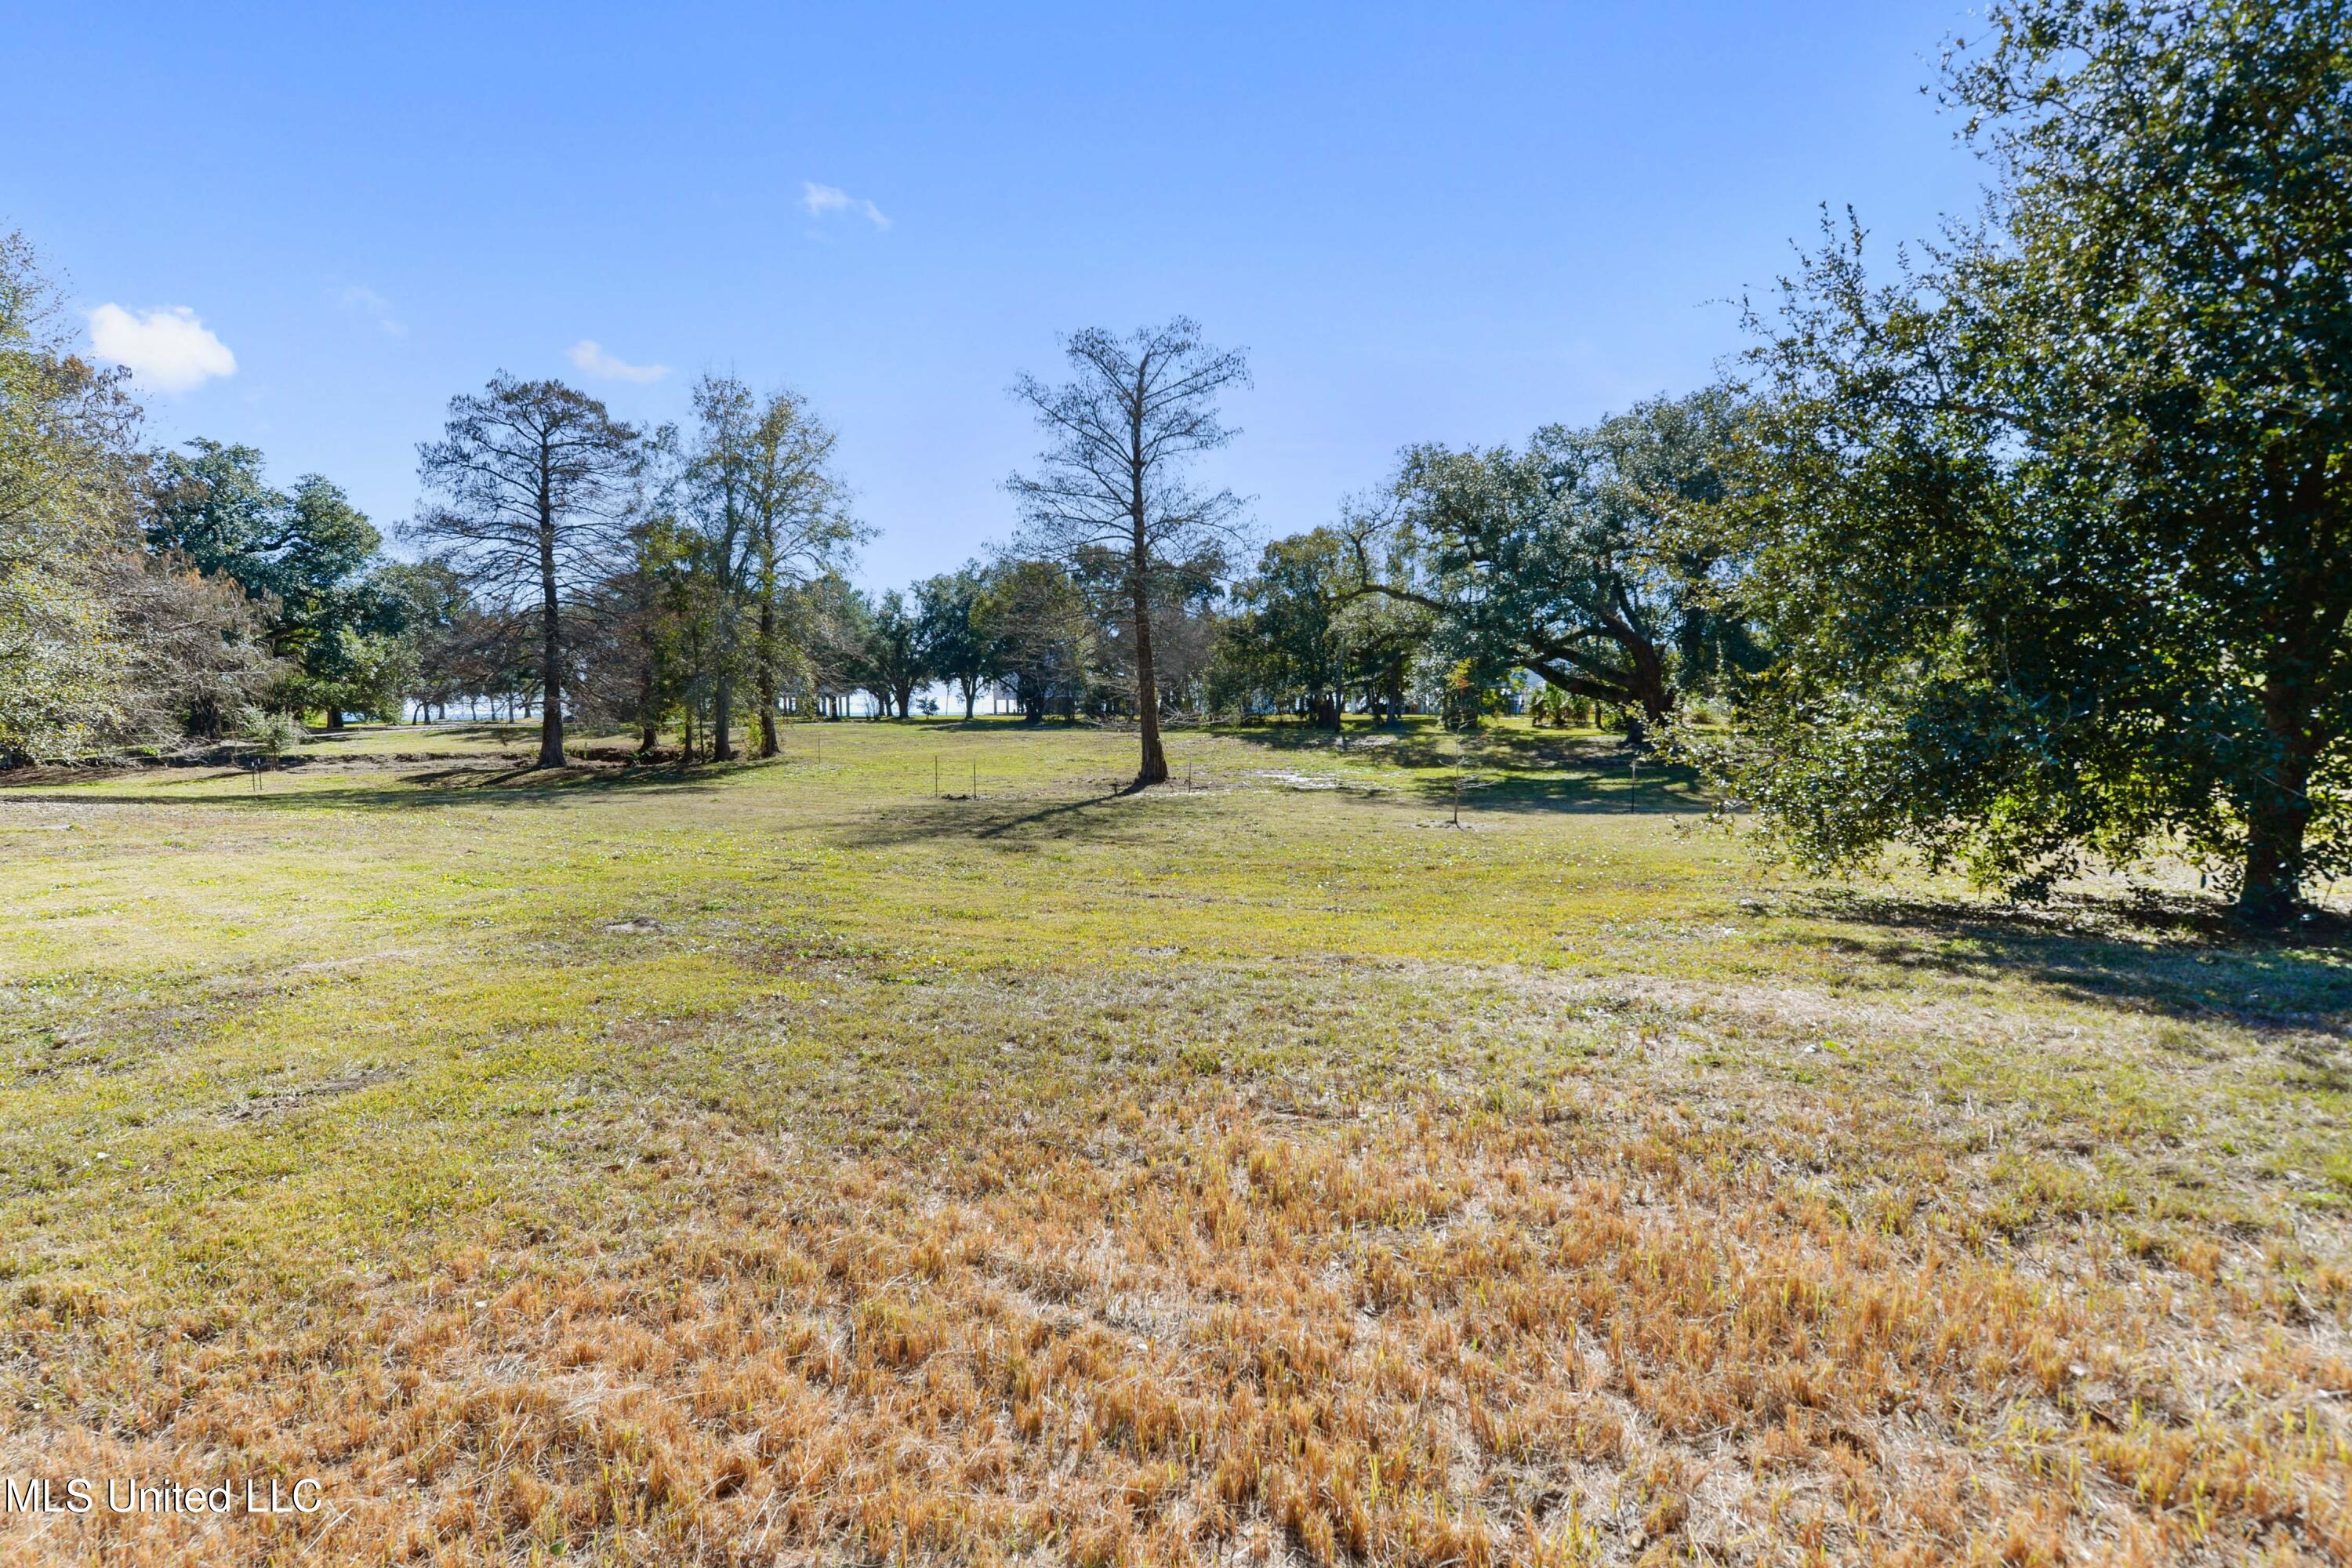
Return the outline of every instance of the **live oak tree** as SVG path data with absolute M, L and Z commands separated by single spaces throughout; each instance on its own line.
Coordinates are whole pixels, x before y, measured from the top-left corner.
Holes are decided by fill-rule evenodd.
M 866 595 L 837 574 L 828 572 L 793 590 L 789 595 L 790 620 L 805 665 L 804 685 L 827 718 L 845 717 L 851 697 L 869 686 L 870 674 L 866 658 L 873 609 Z
M 1901 842 L 2030 893 L 2091 857 L 2113 863 L 2177 848 L 2231 877 L 2243 918 L 2270 924 L 2290 917 L 2308 879 L 2352 867 L 2347 809 L 2352 676 L 2352 11 L 2267 0 L 2222 6 L 2143 0 L 2012 0 L 1990 13 L 1990 36 L 1948 58 L 1945 87 L 2000 177 L 1987 226 L 1953 237 L 1889 284 L 1864 276 L 1859 230 L 1827 244 L 1793 282 L 1756 356 L 1764 408 L 1745 461 L 1757 548 L 1751 601 L 1772 625 L 1781 659 L 1748 693 L 1725 770 L 1786 842 L 1811 861 L 1835 864 Z
M 1654 398 L 1590 427 L 1546 426 L 1522 449 L 1454 450 L 1437 445 L 1408 448 L 1385 502 L 1358 512 L 1345 528 L 1357 549 L 1366 592 L 1421 606 L 1433 616 L 1441 653 L 1494 672 L 1519 665 L 1562 692 L 1624 709 L 1641 725 L 1664 725 L 1688 685 L 1759 657 L 1743 621 L 1723 609 L 1738 555 L 1716 525 L 1726 452 L 1742 412 L 1726 389 L 1713 388 L 1680 399 Z M 1373 552 L 1383 538 L 1389 547 L 1383 563 Z
M 987 571 L 973 613 L 978 637 L 990 652 L 992 676 L 1003 682 L 1029 721 L 1041 721 L 1051 709 L 1072 715 L 1097 661 L 1095 629 L 1084 592 L 1058 561 L 1013 557 L 994 563 Z
M 420 481 L 437 500 L 412 525 L 415 538 L 464 570 L 487 596 L 512 607 L 537 611 L 542 719 L 539 766 L 563 766 L 564 602 L 626 557 L 640 463 L 638 431 L 613 418 L 601 402 L 559 382 L 519 380 L 501 373 L 480 393 L 453 398 L 442 440 L 420 445 Z
M 967 722 L 973 718 L 979 689 L 996 673 L 1002 652 L 989 642 L 980 615 L 981 601 L 986 586 L 985 575 L 977 562 L 968 562 L 956 571 L 929 578 L 916 584 L 921 643 L 925 661 L 936 678 L 955 687 L 962 700 Z
M 1024 374 L 1013 389 L 1049 437 L 1036 472 L 1007 482 L 1021 509 L 1028 548 L 1076 566 L 1096 551 L 1116 557 L 1121 580 L 1141 735 L 1137 788 L 1163 783 L 1170 775 L 1160 732 L 1160 695 L 1153 658 L 1154 584 L 1170 563 L 1214 551 L 1235 535 L 1243 503 L 1227 489 L 1203 493 L 1187 481 L 1191 459 L 1226 445 L 1237 432 L 1221 419 L 1217 402 L 1226 391 L 1249 384 L 1245 357 L 1208 346 L 1197 323 L 1182 317 L 1122 338 L 1095 328 L 1074 334 L 1064 346 L 1072 379 L 1051 386 Z
M 1335 530 L 1320 529 L 1271 542 L 1263 550 L 1255 572 L 1234 585 L 1234 615 L 1222 626 L 1217 684 L 1233 693 L 1285 706 L 1301 699 L 1318 727 L 1338 730 L 1347 689 L 1360 669 L 1379 669 L 1383 663 L 1364 658 L 1385 603 L 1365 595 L 1352 542 Z
M 900 719 L 909 718 L 914 691 L 933 674 L 926 658 L 919 610 L 908 603 L 905 595 L 896 588 L 884 591 L 873 603 L 870 615 L 863 629 L 859 661 L 868 688 L 882 710 L 894 709 Z

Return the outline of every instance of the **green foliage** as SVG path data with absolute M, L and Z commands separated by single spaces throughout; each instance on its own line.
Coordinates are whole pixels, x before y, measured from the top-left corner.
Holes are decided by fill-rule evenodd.
M 397 714 L 400 681 L 395 644 L 404 606 L 403 598 L 366 569 L 376 560 L 382 537 L 336 485 L 316 474 L 302 477 L 290 493 L 276 490 L 263 479 L 261 453 L 251 447 L 199 438 L 189 443 L 190 453 L 164 453 L 154 462 L 143 529 L 150 550 L 184 557 L 205 575 L 234 580 L 264 610 L 268 650 L 297 666 L 279 695 L 282 701 L 327 710 L 332 722 L 345 710 Z
M 0 761 L 58 754 L 89 743 L 120 715 L 129 691 L 121 616 L 107 588 L 107 563 L 121 553 L 130 493 L 130 437 L 136 412 L 121 395 L 118 380 L 92 370 L 68 352 L 57 329 L 55 295 L 23 236 L 0 234 Z
M 956 687 L 964 703 L 966 720 L 972 718 L 980 687 L 996 674 L 1001 650 L 985 636 L 979 607 L 986 587 L 985 574 L 977 563 L 969 562 L 954 573 L 937 575 L 916 584 L 924 659 L 937 678 Z
M 306 668 L 303 677 L 281 688 L 288 699 L 302 709 L 322 710 L 331 723 L 349 713 L 389 723 L 401 718 L 404 696 L 415 684 L 418 667 L 412 645 L 403 636 L 347 630 L 336 638 L 332 664 L 318 674 Z
M 1725 454 L 1743 413 L 1731 395 L 1718 387 L 1679 399 L 1654 399 L 1584 430 L 1554 425 L 1538 431 L 1525 450 L 1458 451 L 1433 445 L 1410 449 L 1392 487 L 1394 512 L 1359 523 L 1360 538 L 1383 521 L 1392 524 L 1393 568 L 1384 591 L 1434 613 L 1436 645 L 1449 656 L 1498 669 L 1518 665 L 1572 695 L 1638 710 L 1654 724 L 1672 713 L 1685 687 L 1759 662 L 1760 653 L 1726 595 L 1737 577 L 1738 552 L 1718 524 Z
M 732 722 L 739 716 L 758 721 L 760 754 L 774 754 L 782 702 L 796 689 L 828 698 L 857 683 L 864 607 L 841 598 L 837 574 L 867 531 L 854 521 L 830 462 L 835 437 L 796 394 L 759 395 L 733 377 L 705 376 L 694 388 L 695 424 L 685 433 L 665 427 L 646 444 L 656 495 L 631 536 L 631 562 L 573 596 L 571 609 L 587 611 L 569 637 L 584 667 L 571 687 L 583 714 L 628 718 L 638 726 L 645 746 L 672 716 L 684 716 L 688 735 L 709 734 L 713 756 L 733 756 Z
M 2222 8 L 2025 0 L 1995 10 L 1989 46 L 1951 60 L 1947 82 L 2004 176 L 1995 222 L 1882 287 L 1865 278 L 1858 229 L 1813 257 L 1756 356 L 1766 406 L 1739 460 L 1757 556 L 1751 601 L 1770 623 L 1782 662 L 1742 692 L 1738 741 L 1709 753 L 1785 845 L 1813 864 L 1852 863 L 1897 842 L 2031 894 L 2089 858 L 2118 862 L 2177 847 L 2233 874 L 2249 917 L 2281 919 L 2306 878 L 2348 868 L 2346 725 L 2352 717 L 2352 307 L 2343 259 L 2352 249 L 2352 22 L 2340 8 L 2262 3 Z
M 247 704 L 239 710 L 236 732 L 275 765 L 287 752 L 298 748 L 306 737 L 301 725 L 293 716 L 278 710 Z
M 1431 616 L 1423 607 L 1374 591 L 1358 542 L 1333 529 L 1319 529 L 1271 542 L 1263 551 L 1256 573 L 1234 587 L 1236 614 L 1222 631 L 1215 682 L 1221 707 L 1262 703 L 1280 709 L 1300 702 L 1325 728 L 1338 728 L 1345 695 L 1353 689 L 1387 706 L 1391 720 L 1401 712 L 1407 670 L 1429 638 Z
M 1508 698 L 1498 671 L 1480 667 L 1474 659 L 1465 658 L 1454 661 L 1445 671 L 1439 690 L 1439 715 L 1442 725 L 1451 731 L 1471 731 L 1508 710 Z
M 399 647 L 394 667 L 401 679 L 390 700 L 395 715 L 405 697 L 429 707 L 444 706 L 455 699 L 501 689 L 485 655 L 496 642 L 489 619 L 475 602 L 462 576 L 446 561 L 429 558 L 418 563 L 389 563 L 374 574 L 378 587 L 399 603 Z M 368 704 L 353 703 L 359 710 L 376 711 Z
M 1069 573 L 1055 561 L 1013 558 L 991 567 L 974 609 L 974 621 L 982 640 L 993 651 L 996 676 L 1005 683 L 1028 720 L 1042 720 L 1050 710 L 1072 716 L 1087 685 L 1096 653 L 1096 631 L 1085 595 Z
M 932 674 L 925 652 L 920 614 L 898 589 L 886 590 L 874 604 L 862 640 L 858 661 L 865 681 L 879 703 L 895 708 L 900 719 L 908 717 L 914 689 Z

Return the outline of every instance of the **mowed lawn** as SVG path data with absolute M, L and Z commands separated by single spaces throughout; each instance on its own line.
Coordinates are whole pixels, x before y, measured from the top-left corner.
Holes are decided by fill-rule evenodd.
M 262 784 L 224 769 L 17 776 L 0 789 L 0 1476 L 322 1483 L 314 1515 L 0 1515 L 0 1563 L 2334 1563 L 2352 1555 L 2352 971 L 2335 922 L 2294 944 L 2251 941 L 2123 888 L 2002 912 L 1927 881 L 1821 886 L 1759 863 L 1678 778 L 1640 778 L 1605 741 L 1505 731 L 1456 775 L 1450 737 L 1179 732 L 1171 789 L 1119 797 L 1134 740 L 1079 728 L 844 723 L 794 727 L 782 761 L 719 768 L 524 773 L 525 731 L 353 731 Z

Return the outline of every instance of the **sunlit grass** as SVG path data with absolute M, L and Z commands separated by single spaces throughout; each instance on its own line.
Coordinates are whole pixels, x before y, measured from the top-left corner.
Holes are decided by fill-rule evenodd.
M 1325 1561 L 2289 1560 L 2351 1550 L 2346 1061 L 2352 983 L 2336 949 L 2248 944 L 2098 903 L 2037 918 L 1963 907 L 1932 886 L 1823 889 L 1769 869 L 1698 821 L 1710 804 L 1679 774 L 1638 777 L 1608 739 L 1510 729 L 1477 741 L 1264 728 L 1175 735 L 1173 788 L 1126 796 L 1133 737 L 1081 728 L 849 722 L 793 727 L 780 760 L 720 768 L 626 767 L 625 736 L 559 777 L 524 771 L 530 730 L 357 731 L 278 774 L 169 768 L 0 789 L 0 1473 L 323 1476 L 340 1511 L 320 1520 L 0 1519 L 5 1561 L 771 1561 L 782 1555 L 1190 1561 L 1246 1550 Z

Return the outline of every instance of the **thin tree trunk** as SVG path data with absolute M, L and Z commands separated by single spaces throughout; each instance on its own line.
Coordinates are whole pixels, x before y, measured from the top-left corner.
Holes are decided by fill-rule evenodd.
M 1138 706 L 1141 738 L 1141 758 L 1134 787 L 1143 788 L 1167 782 L 1169 771 L 1161 742 L 1150 630 L 1148 547 L 1145 531 L 1140 468 L 1137 468 L 1133 495 L 1130 594 L 1134 616 Z
M 713 761 L 727 762 L 734 760 L 735 755 L 730 733 L 731 699 L 730 682 L 722 676 L 716 683 L 713 700 L 712 730 L 713 742 Z
M 640 725 L 640 755 L 649 755 L 656 749 L 658 742 L 658 718 L 655 705 L 656 677 L 653 660 L 649 656 L 640 666 L 638 708 Z
M 774 613 L 772 595 L 764 595 L 761 609 L 760 628 L 760 661 L 757 686 L 761 710 L 759 757 L 774 758 L 780 750 L 776 715 L 777 699 L 773 664 Z
M 542 703 L 539 767 L 562 767 L 566 764 L 562 718 L 562 683 L 559 610 L 555 555 L 555 532 L 551 507 L 544 479 L 540 493 L 539 548 L 542 592 Z

